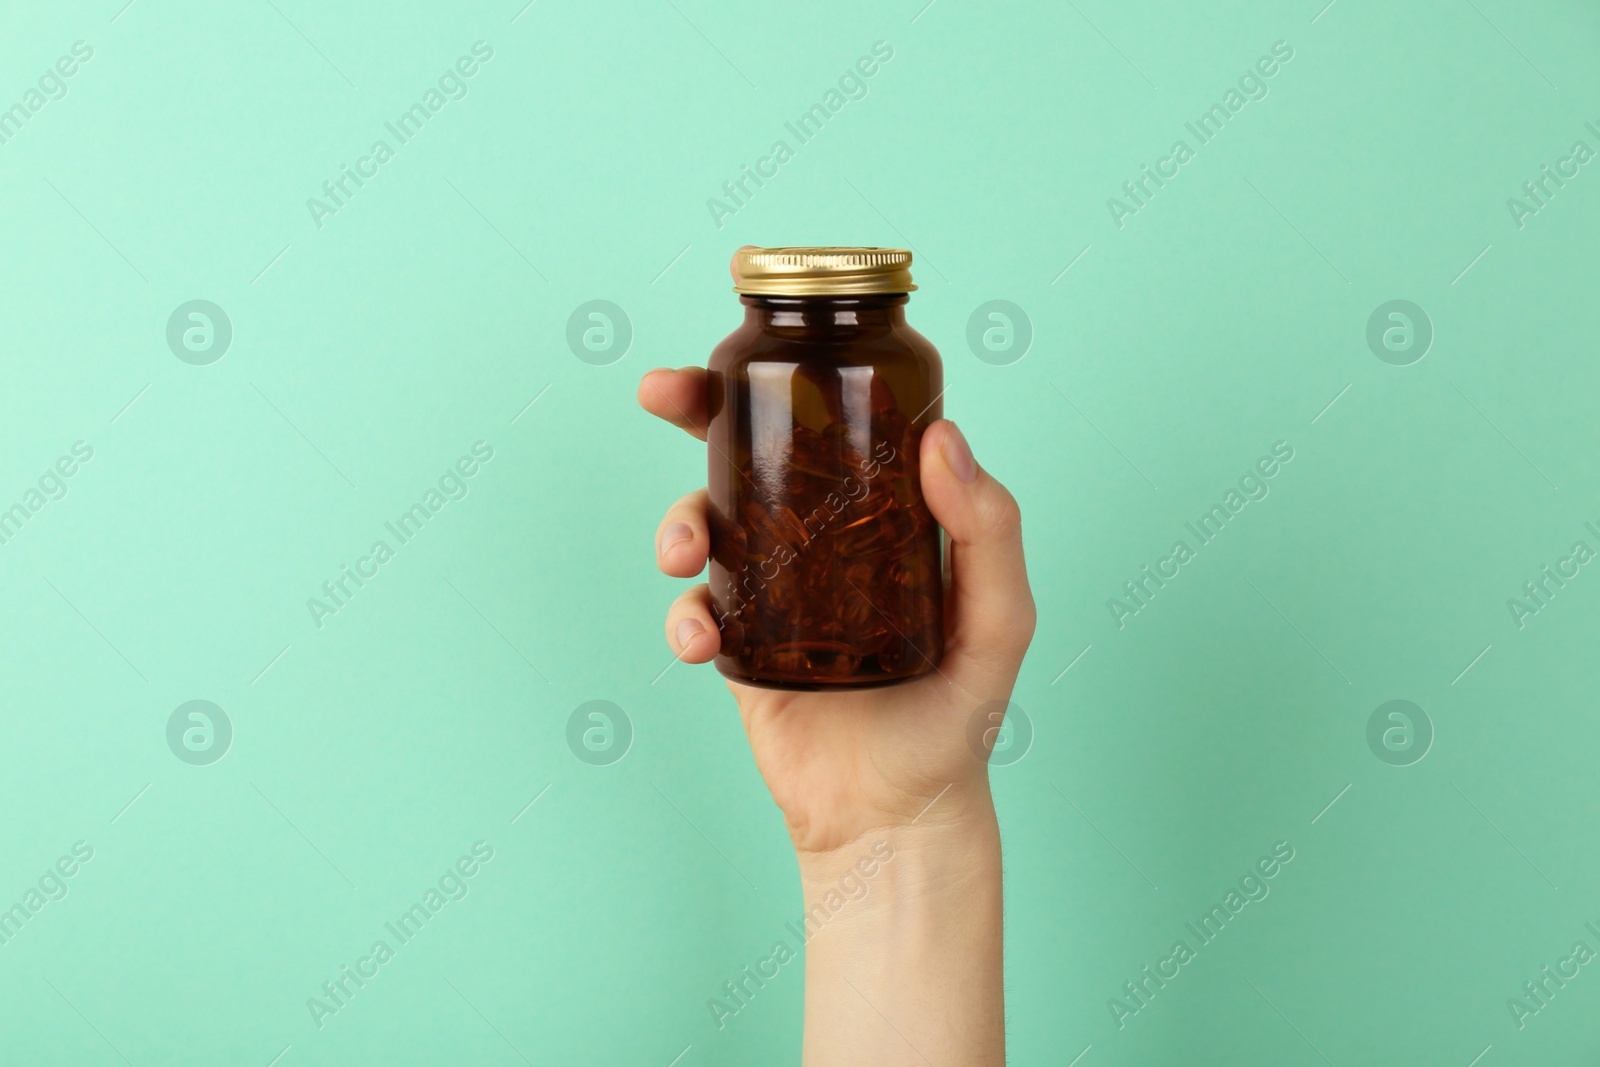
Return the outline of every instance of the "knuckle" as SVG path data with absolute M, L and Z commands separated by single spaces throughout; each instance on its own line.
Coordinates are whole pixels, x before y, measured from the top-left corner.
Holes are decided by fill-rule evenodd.
M 996 622 L 994 629 L 997 641 L 1011 653 L 1019 654 L 1028 648 L 1036 632 L 1038 619 L 1036 605 L 1030 593 L 1024 591 L 1015 601 L 1006 605 L 1004 612 Z
M 1003 487 L 997 485 L 994 492 L 984 503 L 982 513 L 983 526 L 988 533 L 999 536 L 1007 536 L 1020 535 L 1022 522 L 1020 505 L 1012 494 Z
M 1037 630 L 1038 620 L 1038 614 L 1036 604 L 1030 592 L 1023 596 L 1018 605 L 1015 624 L 1016 628 L 1016 636 L 1020 644 L 1025 647 L 1030 644 Z

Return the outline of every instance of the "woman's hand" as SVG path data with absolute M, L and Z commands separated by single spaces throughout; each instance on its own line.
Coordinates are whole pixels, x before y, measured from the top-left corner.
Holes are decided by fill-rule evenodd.
M 801 855 L 832 853 L 885 830 L 914 823 L 940 825 L 975 818 L 991 818 L 986 758 L 1035 627 L 1035 609 L 1024 566 L 1019 509 L 1011 494 L 977 464 L 964 437 L 952 422 L 939 420 L 922 435 L 920 470 L 924 499 L 949 538 L 945 653 L 936 671 L 903 685 L 863 690 L 807 692 L 755 688 L 730 681 L 757 764 Z M 681 578 L 698 577 L 706 567 L 710 549 L 706 490 L 700 489 L 672 504 L 657 530 L 657 560 L 662 572 Z M 704 441 L 706 432 L 706 372 L 699 368 L 650 371 L 640 385 L 641 406 Z M 683 592 L 667 612 L 666 635 L 673 652 L 687 663 L 705 663 L 715 656 L 720 645 L 707 584 Z

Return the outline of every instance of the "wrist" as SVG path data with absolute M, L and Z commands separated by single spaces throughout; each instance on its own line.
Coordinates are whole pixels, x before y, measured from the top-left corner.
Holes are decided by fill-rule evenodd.
M 911 821 L 901 824 L 887 823 L 854 839 L 850 843 L 823 851 L 800 850 L 797 854 L 804 898 L 808 909 L 820 903 L 831 913 L 857 901 L 879 902 L 910 897 L 935 897 L 962 892 L 978 879 L 999 877 L 999 828 L 986 780 L 979 789 L 951 787 Z

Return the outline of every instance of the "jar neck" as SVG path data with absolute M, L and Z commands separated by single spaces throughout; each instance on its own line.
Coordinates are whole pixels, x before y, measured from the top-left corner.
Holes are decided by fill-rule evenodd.
M 822 295 L 800 297 L 744 294 L 739 297 L 745 308 L 745 324 L 766 328 L 845 329 L 854 328 L 893 328 L 905 325 L 904 307 L 908 299 L 907 294 Z

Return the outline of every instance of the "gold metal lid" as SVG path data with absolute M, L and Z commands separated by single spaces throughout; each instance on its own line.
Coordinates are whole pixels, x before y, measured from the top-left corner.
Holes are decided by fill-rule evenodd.
M 735 253 L 736 293 L 791 296 L 907 293 L 916 289 L 910 274 L 911 252 L 902 249 L 871 247 L 791 247 L 769 248 L 745 247 Z

